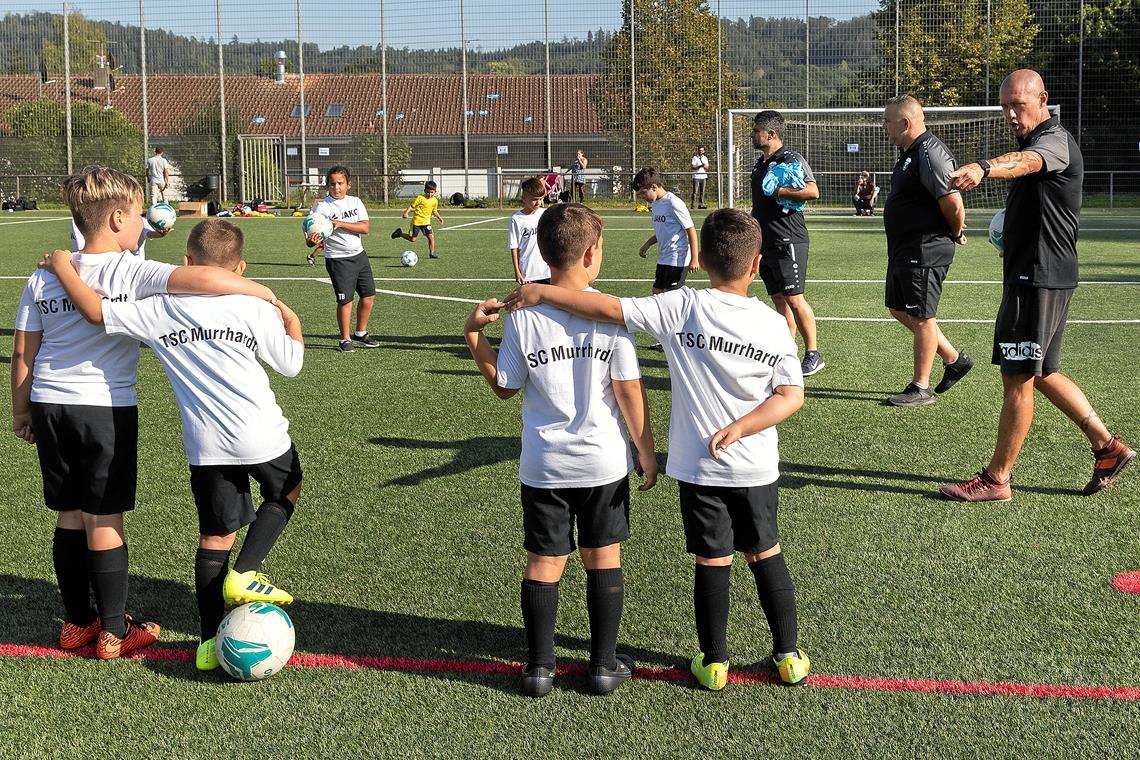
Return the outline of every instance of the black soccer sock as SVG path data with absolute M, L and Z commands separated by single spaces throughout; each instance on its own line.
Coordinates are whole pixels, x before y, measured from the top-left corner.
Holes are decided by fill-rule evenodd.
M 128 550 L 126 543 L 113 549 L 98 551 L 89 549 L 88 554 L 90 562 L 91 583 L 102 622 L 102 629 L 111 633 L 122 640 L 126 635 L 125 609 L 128 590 Z
M 205 641 L 214 637 L 224 616 L 225 608 L 223 593 L 223 586 L 228 567 L 230 556 L 230 550 L 213 550 L 198 548 L 195 559 L 195 589 L 200 618 L 201 640 Z
M 257 511 L 255 520 L 251 523 L 241 549 L 234 564 L 234 571 L 241 573 L 259 569 L 281 534 L 293 512 L 293 505 L 283 498 L 280 502 L 264 502 Z
M 98 615 L 91 603 L 91 580 L 85 529 L 67 529 L 56 527 L 53 539 L 52 552 L 54 568 L 64 607 L 67 622 L 82 627 L 89 625 Z
M 797 651 L 797 611 L 795 599 L 795 588 L 782 553 L 748 564 L 756 579 L 759 599 L 773 636 L 773 653 L 787 653 Z
M 624 601 L 624 582 L 622 569 L 620 568 L 587 570 L 587 591 L 586 595 L 591 637 L 590 667 L 601 666 L 612 670 L 618 667 L 615 658 L 616 647 Z
M 731 566 L 712 566 L 697 564 L 695 570 L 694 595 L 694 606 L 698 639 L 701 651 L 705 654 L 704 661 L 706 665 L 713 662 L 727 662 L 729 657 L 727 641 L 727 626 L 729 609 Z
M 556 663 L 554 651 L 554 633 L 556 624 L 559 590 L 559 583 L 546 583 L 527 579 L 521 583 L 521 602 L 528 652 L 528 664 L 554 668 Z

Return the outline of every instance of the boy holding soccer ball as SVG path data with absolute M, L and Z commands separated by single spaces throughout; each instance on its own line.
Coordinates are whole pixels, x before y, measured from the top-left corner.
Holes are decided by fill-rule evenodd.
M 538 304 L 560 307 L 580 316 L 649 333 L 662 342 L 673 382 L 667 473 L 679 481 L 682 516 L 688 552 L 695 556 L 694 607 L 700 652 L 692 659 L 691 672 L 702 686 L 717 691 L 726 685 L 729 661 L 727 634 L 731 566 L 736 552 L 743 553 L 755 578 L 761 605 L 774 638 L 770 666 L 785 684 L 804 683 L 809 671 L 809 659 L 797 646 L 797 616 L 794 587 L 780 547 L 776 521 L 779 477 L 776 426 L 801 408 L 804 397 L 802 372 L 796 346 L 781 316 L 747 293 L 759 270 L 761 234 L 757 222 L 743 211 L 727 209 L 712 212 L 701 229 L 701 266 L 709 275 L 711 287 L 700 291 L 685 287 L 644 298 L 617 298 L 599 293 L 525 284 L 506 301 L 511 309 Z
M 290 378 L 301 370 L 304 346 L 299 318 L 280 301 L 269 302 L 246 296 L 158 296 L 130 303 L 105 300 L 81 280 L 70 264 L 69 253 L 58 251 L 45 264 L 56 274 L 76 309 L 93 324 L 102 325 L 107 333 L 148 344 L 165 368 L 181 411 L 184 449 L 190 464 L 190 483 L 199 517 L 200 539 L 195 561 L 195 584 L 201 623 L 201 641 L 195 661 L 200 671 L 219 667 L 213 638 L 223 618 L 225 605 L 257 601 L 290 604 L 292 596 L 272 583 L 259 569 L 292 515 L 301 488 L 302 474 L 297 452 L 288 434 L 288 423 L 276 402 L 260 359 Z M 186 260 L 190 268 L 244 274 L 243 236 L 239 226 L 225 220 L 213 219 L 200 222 L 188 236 Z M 228 567 L 237 529 L 249 524 L 246 538 L 232 568 Z M 258 482 L 263 503 L 253 511 L 249 478 Z
M 635 466 L 618 416 L 619 410 L 637 451 L 638 472 L 644 474 L 643 491 L 655 485 L 657 474 L 654 444 L 632 336 L 620 326 L 601 324 L 548 306 L 513 314 L 506 320 L 498 355 L 482 331 L 497 318 L 503 304 L 493 298 L 478 305 L 465 323 L 465 336 L 472 356 L 495 395 L 505 400 L 524 388 L 522 449 L 519 468 L 527 566 L 520 593 L 528 652 L 521 682 L 524 693 L 538 697 L 551 691 L 555 672 L 554 637 L 561 575 L 575 544 L 574 525 L 587 578 L 587 605 L 591 631 L 589 687 L 598 694 L 610 693 L 633 675 L 633 660 L 615 651 L 625 591 L 619 549 L 629 534 L 629 473 Z M 538 249 L 551 271 L 551 288 L 569 293 L 594 292 L 590 286 L 599 274 L 602 255 L 602 218 L 579 204 L 561 204 L 545 211 L 537 226 Z
M 333 231 L 327 238 L 315 232 L 306 236 L 306 245 L 313 247 L 323 243 L 323 256 L 336 298 L 339 335 L 338 350 L 343 353 L 354 351 L 354 344 L 363 348 L 378 348 L 380 343 L 368 334 L 368 325 L 375 298 L 375 282 L 370 264 L 360 238 L 369 232 L 369 216 L 363 203 L 358 197 L 347 194 L 351 188 L 350 173 L 346 167 L 337 165 L 330 168 L 326 174 L 327 195 L 313 206 L 310 213 L 323 215 L 332 221 Z M 353 299 L 359 295 L 356 317 L 356 330 L 350 334 Z
M 63 649 L 77 649 L 94 642 L 97 659 L 113 659 L 154 643 L 161 633 L 158 624 L 136 621 L 126 614 L 128 559 L 123 513 L 133 509 L 136 493 L 138 416 L 135 386 L 139 353 L 139 341 L 106 332 L 85 322 L 56 275 L 38 270 L 28 281 L 17 312 L 11 372 L 13 433 L 37 447 L 47 507 L 58 513 L 52 548 L 53 562 L 66 616 L 58 641 Z M 62 274 L 85 282 L 110 303 L 129 307 L 134 300 L 164 293 L 243 293 L 269 300 L 274 296 L 268 288 L 230 273 L 148 261 L 130 253 L 142 233 L 142 188 L 133 177 L 106 167 L 92 167 L 63 181 L 63 196 L 86 243 Z

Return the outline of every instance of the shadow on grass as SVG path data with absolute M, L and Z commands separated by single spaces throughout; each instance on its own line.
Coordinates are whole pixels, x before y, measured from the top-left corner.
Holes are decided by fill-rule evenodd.
M 470 620 L 458 620 L 368 609 L 333 603 L 298 601 L 286 608 L 297 630 L 297 649 L 309 653 L 348 656 L 402 658 L 464 662 L 521 662 L 527 658 L 523 628 Z M 0 616 L 0 642 L 56 647 L 63 609 L 55 585 L 45 580 L 0 575 L 0 592 L 10 608 L 21 610 L 21 614 Z M 199 636 L 196 599 L 190 586 L 173 581 L 132 574 L 128 607 L 137 619 L 155 620 L 166 630 L 196 640 L 184 648 L 191 651 Z M 231 682 L 222 672 L 199 673 L 190 661 L 143 660 L 143 666 L 166 677 L 205 682 Z M 477 683 L 508 693 L 518 693 L 515 678 L 475 672 L 467 673 L 423 670 L 418 674 L 441 680 Z M 685 661 L 675 656 L 619 643 L 619 651 L 627 652 L 638 662 L 663 667 L 684 667 Z M 589 640 L 556 633 L 556 646 L 574 653 L 572 662 L 584 663 L 589 657 Z M 578 690 L 580 678 L 562 682 L 560 688 Z M 193 563 L 192 548 L 187 550 L 187 566 Z
M 939 501 L 948 501 L 937 492 L 940 485 L 962 481 L 962 476 L 932 476 L 883 470 L 834 467 L 800 464 L 784 460 L 780 462 L 781 477 L 779 483 L 781 489 L 796 489 L 810 486 L 882 493 L 909 494 Z M 1037 486 L 1014 484 L 1014 492 L 1026 492 L 1047 495 L 1080 495 L 1080 489 Z M 923 487 L 899 485 L 882 481 L 901 481 L 905 483 L 927 484 Z M 871 482 L 856 481 L 851 479 L 867 479 Z
M 462 327 L 461 322 L 457 327 L 457 335 L 449 335 L 396 336 L 392 335 L 384 335 L 378 336 L 383 342 L 382 348 L 388 349 L 414 351 L 437 351 L 448 354 L 459 359 L 470 360 L 470 352 L 462 335 L 458 332 Z M 491 345 L 497 348 L 498 340 L 491 340 Z
M 814 387 L 805 387 L 805 397 L 815 399 L 850 400 L 883 402 L 891 394 L 869 390 Z
M 453 451 L 452 461 L 419 472 L 406 474 L 388 481 L 384 485 L 397 485 L 414 486 L 434 478 L 466 472 L 475 469 L 508 461 L 518 461 L 521 440 L 517 437 L 482 437 L 459 441 L 428 441 L 399 438 L 375 437 L 368 440 L 374 445 L 408 449 Z

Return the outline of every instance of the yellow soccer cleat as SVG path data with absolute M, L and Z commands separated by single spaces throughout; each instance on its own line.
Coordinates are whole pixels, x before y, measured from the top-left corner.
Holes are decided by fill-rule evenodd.
M 690 671 L 701 685 L 711 690 L 721 690 L 726 686 L 729 662 L 716 662 L 704 665 L 704 653 L 699 653 L 691 662 Z
M 279 605 L 286 605 L 293 602 L 293 597 L 287 592 L 273 585 L 265 574 L 252 570 L 242 573 L 237 572 L 231 568 L 228 572 L 223 585 L 223 597 L 226 604 L 243 604 L 253 602 L 266 602 Z
M 780 678 L 785 684 L 793 686 L 805 684 L 810 671 L 810 660 L 802 650 L 797 649 L 796 653 L 787 655 L 781 659 L 772 658 L 776 670 Z
M 216 638 L 211 638 L 200 643 L 196 652 L 196 668 L 200 671 L 210 671 L 221 667 L 216 652 Z

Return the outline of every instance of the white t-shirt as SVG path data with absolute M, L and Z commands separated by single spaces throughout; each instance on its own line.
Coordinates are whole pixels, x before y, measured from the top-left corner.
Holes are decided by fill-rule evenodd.
M 169 168 L 169 162 L 161 155 L 157 154 L 146 160 L 146 168 L 148 184 L 162 184 L 165 180 L 163 172 Z
M 108 335 L 101 326 L 88 323 L 71 303 L 55 275 L 39 270 L 29 278 L 19 304 L 15 326 L 19 331 L 43 332 L 41 346 L 35 358 L 31 400 L 44 403 L 102 406 L 134 406 L 137 402 L 135 386 L 140 343 L 129 338 Z M 108 301 L 129 302 L 166 292 L 169 276 L 177 266 L 146 260 L 127 252 L 99 254 L 74 254 L 72 259 L 81 278 Z
M 518 249 L 519 268 L 528 283 L 541 279 L 549 279 L 551 275 L 550 268 L 542 258 L 538 250 L 536 228 L 544 209 L 540 206 L 530 214 L 526 214 L 520 209 L 510 218 L 508 230 L 508 249 Z
M 683 287 L 654 296 L 620 299 L 623 314 L 628 330 L 647 332 L 660 340 L 669 365 L 672 391 L 667 473 L 679 481 L 711 486 L 746 487 L 770 484 L 778 479 L 778 437 L 775 427 L 744 437 L 721 452 L 720 460 L 712 458 L 707 448 L 712 435 L 759 406 L 779 385 L 803 385 L 800 361 L 784 318 L 755 298 L 738 296 L 711 288 L 697 290 Z
M 592 322 L 545 304 L 513 313 L 506 320 L 497 363 L 497 383 L 503 388 L 525 388 L 522 410 L 523 431 L 519 471 L 520 481 L 535 488 L 592 487 L 611 483 L 628 474 L 633 467 L 632 455 L 610 380 L 632 380 L 641 377 L 632 337 L 622 326 Z
M 329 194 L 312 206 L 312 212 L 320 213 L 330 218 L 354 223 L 368 220 L 368 213 L 362 201 L 356 196 L 346 195 L 343 199 L 335 200 Z M 364 250 L 360 235 L 338 228 L 325 241 L 324 254 L 325 258 L 347 258 L 358 255 Z
M 128 336 L 149 346 L 164 366 L 181 412 L 183 444 L 190 465 L 256 464 L 272 460 L 290 449 L 289 424 L 277 403 L 259 358 L 279 373 L 291 377 L 301 371 L 304 345 L 288 337 L 274 308 L 268 302 L 246 295 L 203 296 L 199 295 L 164 295 L 130 303 L 103 302 L 103 317 L 107 334 Z
M 145 258 L 145 245 L 148 237 L 148 233 L 157 231 L 144 216 L 143 230 L 137 243 L 136 249 L 132 252 L 136 254 L 141 258 Z M 74 253 L 83 249 L 86 243 L 85 237 L 72 218 L 71 225 L 71 251 Z
M 691 159 L 692 175 L 692 179 L 707 179 L 707 171 L 709 167 L 708 155 L 694 154 Z
M 655 234 L 658 245 L 658 264 L 672 266 L 687 266 L 690 259 L 689 241 L 686 230 L 694 226 L 689 210 L 682 200 L 672 193 L 668 192 L 652 203 L 651 210 Z

